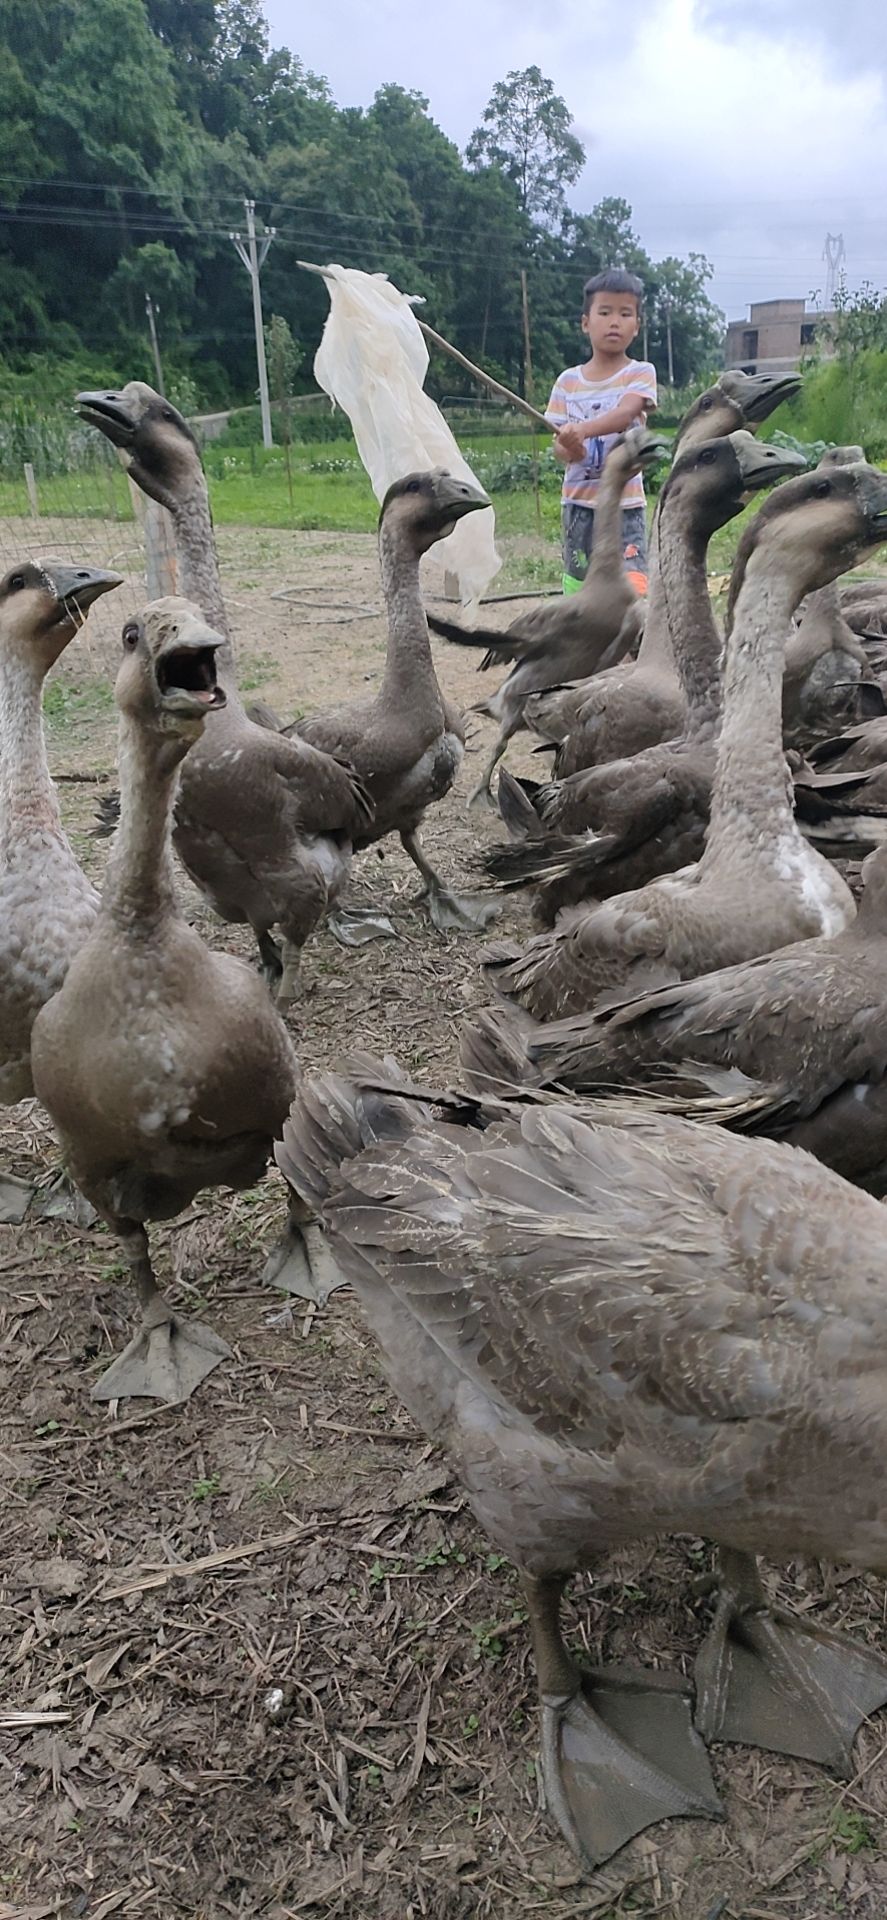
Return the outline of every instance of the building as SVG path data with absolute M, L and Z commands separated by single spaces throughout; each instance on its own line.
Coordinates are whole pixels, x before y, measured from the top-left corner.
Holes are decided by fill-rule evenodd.
M 823 321 L 835 319 L 834 314 L 808 309 L 804 299 L 782 298 L 750 304 L 748 319 L 729 322 L 727 330 L 725 365 L 751 372 L 787 372 L 797 369 L 805 355 L 815 346 Z M 831 349 L 824 341 L 821 350 L 827 355 Z

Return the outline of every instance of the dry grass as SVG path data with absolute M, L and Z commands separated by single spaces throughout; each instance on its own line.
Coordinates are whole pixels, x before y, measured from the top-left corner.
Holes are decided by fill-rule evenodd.
M 811 1766 L 737 1748 L 713 1751 L 727 1821 L 655 1828 L 586 1884 L 540 1809 L 535 1767 L 535 1689 L 519 1592 L 511 1569 L 487 1549 L 442 1461 L 391 1400 L 352 1296 L 337 1293 L 324 1313 L 289 1312 L 256 1281 L 283 1207 L 271 1180 L 250 1195 L 203 1197 L 180 1223 L 157 1234 L 159 1266 L 176 1300 L 223 1330 L 235 1353 L 185 1408 L 97 1407 L 88 1385 L 125 1337 L 132 1309 L 108 1235 L 49 1226 L 0 1230 L 0 1450 L 6 1535 L 0 1621 L 0 1917 L 103 1920 L 246 1919 L 436 1920 L 664 1916 L 669 1920 L 882 1920 L 887 1907 L 885 1726 L 879 1719 L 859 1738 L 855 1780 L 840 1784 Z M 352 954 L 319 937 L 306 960 L 308 995 L 292 1023 L 306 1065 L 332 1060 L 352 1039 L 436 1076 L 454 1072 L 459 1021 L 482 998 L 475 941 L 437 935 L 406 901 L 414 882 L 400 851 L 362 858 L 357 886 L 390 906 L 404 938 Z M 338 621 L 331 599 L 362 606 L 378 601 L 370 539 L 222 533 L 223 559 L 247 678 L 284 711 L 315 706 L 381 671 L 383 630 L 377 616 Z M 704 1629 L 707 1603 L 692 1596 L 705 1551 L 693 1541 L 625 1553 L 575 1588 L 567 1620 L 572 1641 L 595 1657 L 689 1668 Z M 58 771 L 107 775 L 113 764 L 113 714 L 90 690 L 112 668 L 112 624 L 94 640 L 87 670 L 72 656 L 60 675 L 67 697 L 49 732 Z M 781 1577 L 781 1597 L 808 1617 L 881 1639 L 884 1584 L 797 1565 Z M 469 854 L 496 825 L 464 811 L 466 780 L 430 825 L 427 841 L 448 876 L 465 878 Z M 52 1153 L 48 1130 L 37 1109 L 17 1109 L 0 1133 L 1 1163 L 28 1172 Z M 105 849 L 86 834 L 95 788 L 77 779 L 63 786 L 65 809 L 80 852 L 100 871 Z M 471 657 L 438 649 L 446 685 L 465 702 L 478 696 Z M 271 596 L 283 577 L 323 604 L 299 612 Z M 210 940 L 221 936 L 192 895 L 188 906 Z M 524 926 L 518 906 L 504 925 Z

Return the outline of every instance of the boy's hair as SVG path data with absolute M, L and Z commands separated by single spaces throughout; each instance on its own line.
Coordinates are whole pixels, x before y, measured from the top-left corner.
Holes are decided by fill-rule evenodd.
M 610 267 L 596 274 L 585 283 L 583 298 L 583 315 L 588 314 L 595 295 L 601 292 L 632 295 L 637 303 L 638 319 L 641 317 L 644 290 L 642 281 L 635 275 L 624 269 Z

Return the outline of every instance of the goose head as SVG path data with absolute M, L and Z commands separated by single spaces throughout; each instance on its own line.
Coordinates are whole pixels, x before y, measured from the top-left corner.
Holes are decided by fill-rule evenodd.
M 744 578 L 769 573 L 787 576 L 798 598 L 830 582 L 887 541 L 887 475 L 863 462 L 819 467 L 777 489 L 764 503 L 740 541 L 732 575 L 728 607 L 728 625 Z
M 405 537 L 415 552 L 421 555 L 452 532 L 458 521 L 467 514 L 491 506 L 489 498 L 479 487 L 441 468 L 430 471 L 412 473 L 393 483 L 385 495 L 379 517 L 380 534 L 395 532 Z
M 186 750 L 201 734 L 207 714 L 226 706 L 226 697 L 216 678 L 215 655 L 224 642 L 192 603 L 174 595 L 150 603 L 124 625 L 122 636 L 122 658 L 115 685 L 115 700 L 122 715 L 150 734 L 176 737 Z
M 76 396 L 81 419 L 100 430 L 113 445 L 126 453 L 128 472 L 144 493 L 172 510 L 203 473 L 197 438 L 180 412 L 146 383 L 134 380 L 121 390 L 83 391 Z
M 46 674 L 84 622 L 89 608 L 98 597 L 120 585 L 123 577 L 110 571 L 45 562 L 27 561 L 11 567 L 0 582 L 0 658 L 18 657 L 33 663 Z
M 696 398 L 684 415 L 678 429 L 677 441 L 682 450 L 694 441 L 725 436 L 739 429 L 760 425 L 783 401 L 799 391 L 802 381 L 797 373 L 750 375 L 735 368 L 722 372 L 715 384 Z
M 688 447 L 681 446 L 663 486 L 660 501 L 660 511 L 665 517 L 677 503 L 692 504 L 694 522 L 699 531 L 709 536 L 739 512 L 748 494 L 807 469 L 803 455 L 768 443 L 760 443 L 744 428 L 725 437 L 691 443 Z
M 668 458 L 670 449 L 667 441 L 641 425 L 630 428 L 615 441 L 608 456 L 608 464 L 611 468 L 615 461 L 618 469 L 624 472 L 626 480 L 638 473 L 646 474 Z

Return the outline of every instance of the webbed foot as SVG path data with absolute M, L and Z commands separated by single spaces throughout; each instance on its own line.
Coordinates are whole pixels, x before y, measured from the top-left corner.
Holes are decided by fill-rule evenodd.
M 434 926 L 441 931 L 455 931 L 472 932 L 483 931 L 501 910 L 502 900 L 490 894 L 480 893 L 471 895 L 459 894 L 439 885 L 428 888 L 427 894 L 428 912 Z
M 679 1677 L 614 1667 L 586 1676 L 579 1691 L 560 1699 L 543 1696 L 541 1770 L 547 1805 L 570 1846 L 588 1869 L 599 1866 L 642 1830 L 661 1819 L 679 1817 L 721 1818 L 722 1813 L 703 1742 L 694 1730 L 691 1693 Z
M 328 1247 L 320 1227 L 313 1221 L 302 1222 L 290 1217 L 280 1239 L 268 1255 L 262 1274 L 263 1282 L 323 1307 L 332 1291 L 346 1284 L 346 1280 Z
M 34 1218 L 55 1219 L 82 1227 L 91 1226 L 97 1218 L 95 1210 L 69 1179 L 63 1170 L 59 1170 L 48 1182 L 32 1183 L 11 1175 L 0 1175 L 0 1224 L 20 1224 L 29 1215 Z
M 125 1397 L 154 1397 L 171 1405 L 186 1401 L 222 1360 L 231 1357 L 231 1348 L 214 1330 L 198 1322 L 179 1319 L 159 1296 L 156 1305 L 126 1347 L 93 1386 L 91 1397 L 102 1402 Z
M 378 938 L 396 937 L 396 929 L 388 916 L 379 909 L 369 908 L 336 908 L 327 915 L 326 925 L 341 945 L 354 948 L 363 946 Z
M 489 779 L 482 779 L 474 788 L 469 795 L 466 803 L 469 810 L 479 807 L 483 807 L 487 810 L 494 813 L 498 812 L 497 804 L 493 794 Z
M 887 1660 L 876 1651 L 839 1634 L 808 1626 L 769 1606 L 751 1556 L 723 1553 L 721 1559 L 724 1575 L 714 1621 L 696 1662 L 696 1725 L 704 1738 L 741 1742 L 819 1762 L 845 1775 L 852 1771 L 852 1744 L 858 1728 L 867 1715 L 887 1702 Z

